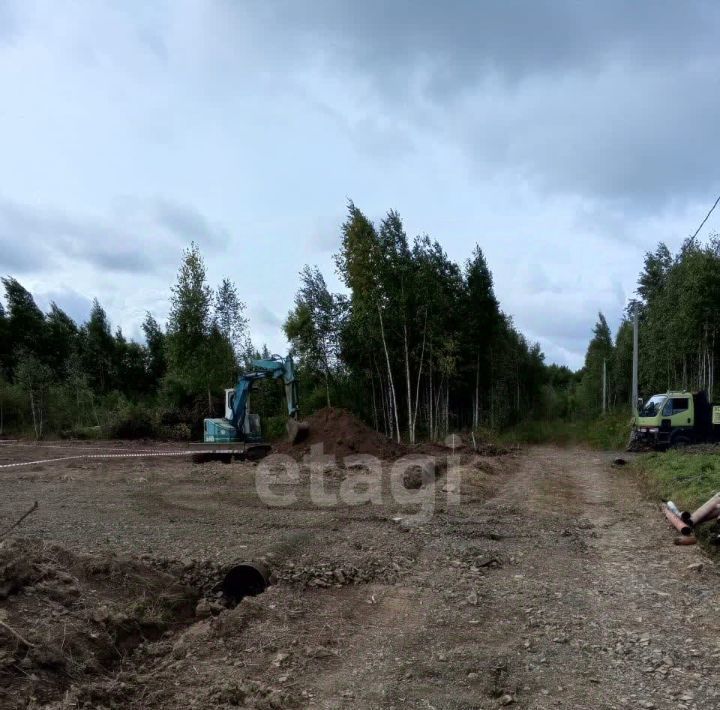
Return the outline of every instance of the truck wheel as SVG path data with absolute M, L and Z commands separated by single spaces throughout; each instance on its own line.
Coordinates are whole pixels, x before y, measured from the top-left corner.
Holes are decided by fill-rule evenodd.
M 670 444 L 671 448 L 680 448 L 685 447 L 691 444 L 691 438 L 687 435 L 682 433 L 678 433 L 671 438 Z

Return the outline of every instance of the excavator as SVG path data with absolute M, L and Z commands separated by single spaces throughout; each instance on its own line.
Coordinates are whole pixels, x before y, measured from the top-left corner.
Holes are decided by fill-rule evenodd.
M 239 377 L 236 387 L 225 390 L 225 418 L 205 418 L 204 423 L 204 435 L 203 450 L 193 457 L 197 461 L 220 460 L 226 462 L 245 459 L 256 460 L 264 457 L 270 450 L 270 445 L 263 441 L 259 415 L 251 413 L 249 409 L 249 397 L 255 383 L 264 379 L 283 380 L 288 412 L 287 430 L 290 443 L 296 443 L 304 439 L 310 429 L 308 423 L 299 421 L 298 387 L 294 361 L 290 355 L 284 358 L 278 355 L 274 355 L 267 359 L 252 360 L 254 370 Z

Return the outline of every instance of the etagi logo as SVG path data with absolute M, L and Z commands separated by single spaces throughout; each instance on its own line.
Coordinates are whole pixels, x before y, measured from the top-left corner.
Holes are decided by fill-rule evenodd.
M 321 508 L 373 504 L 380 505 L 393 503 L 404 508 L 409 507 L 418 510 L 412 517 L 417 520 L 428 519 L 434 512 L 438 494 L 444 495 L 448 506 L 459 505 L 461 476 L 459 456 L 436 457 L 428 455 L 410 454 L 389 463 L 369 454 L 356 454 L 345 457 L 339 463 L 335 456 L 325 455 L 323 444 L 316 444 L 300 462 L 285 454 L 273 454 L 263 459 L 256 468 L 255 486 L 258 497 L 267 505 L 273 507 L 289 507 L 297 502 L 301 490 L 304 496 L 308 487 L 311 504 Z M 330 475 L 340 467 L 344 474 L 338 486 L 337 480 Z

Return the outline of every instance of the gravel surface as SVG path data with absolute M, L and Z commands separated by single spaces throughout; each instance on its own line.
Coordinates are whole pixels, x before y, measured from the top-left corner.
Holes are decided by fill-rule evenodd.
M 192 588 L 200 597 L 194 615 L 178 614 L 143 637 L 142 632 L 108 665 L 80 675 L 32 667 L 32 655 L 6 632 L 0 639 L 14 653 L 0 669 L 0 687 L 14 690 L 0 697 L 6 707 L 209 708 L 568 708 L 720 708 L 718 574 L 699 548 L 679 548 L 657 505 L 645 500 L 626 470 L 611 467 L 612 457 L 572 448 L 539 447 L 515 456 L 464 458 L 461 484 L 438 479 L 433 516 L 417 517 L 414 505 L 393 503 L 384 479 L 382 503 L 318 508 L 311 499 L 307 471 L 293 488 L 298 499 L 286 508 L 267 507 L 255 494 L 255 464 L 196 464 L 183 460 L 77 460 L 1 471 L 0 522 L 4 528 L 38 499 L 40 506 L 3 546 L 44 545 L 34 564 L 41 571 L 58 558 L 65 567 L 40 580 L 28 575 L 25 587 L 0 600 L 2 617 L 31 644 L 43 639 L 42 609 L 49 609 L 47 578 L 56 579 L 77 591 L 54 597 L 53 629 L 65 618 L 78 635 L 83 617 L 114 630 L 120 603 L 138 605 L 138 588 L 114 595 L 107 580 L 91 584 L 83 575 L 87 569 L 133 570 L 134 578 Z M 264 559 L 273 567 L 275 583 L 263 594 L 229 607 L 213 590 L 213 583 L 228 564 L 241 559 Z M 324 478 L 327 490 L 338 491 L 358 473 L 332 466 Z M 0 453 L 6 461 L 29 455 L 6 444 Z M 36 610 L 34 620 L 21 616 L 24 607 Z M 38 673 L 41 687 L 29 677 Z

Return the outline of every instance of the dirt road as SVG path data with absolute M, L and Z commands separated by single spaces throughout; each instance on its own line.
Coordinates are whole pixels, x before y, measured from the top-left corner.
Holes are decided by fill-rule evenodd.
M 4 518 L 26 499 L 41 499 L 41 510 L 27 521 L 22 535 L 51 538 L 72 551 L 146 552 L 144 563 L 157 566 L 161 558 L 181 559 L 191 573 L 205 562 L 264 555 L 273 561 L 279 580 L 266 593 L 226 610 L 214 609 L 170 627 L 160 638 L 146 640 L 100 676 L 67 678 L 58 707 L 206 708 L 215 707 L 402 708 L 703 708 L 720 707 L 720 590 L 716 570 L 697 548 L 678 548 L 656 505 L 643 498 L 633 478 L 609 465 L 610 458 L 580 449 L 535 448 L 510 460 L 477 459 L 465 465 L 459 506 L 439 502 L 434 516 L 421 522 L 408 515 L 408 508 L 387 501 L 380 505 L 314 507 L 303 492 L 288 508 L 269 508 L 256 499 L 250 465 L 199 467 L 185 462 L 153 463 L 138 471 L 136 462 L 79 464 L 2 473 Z M 23 704 L 33 692 L 39 706 L 49 698 L 24 686 Z M 341 486 L 349 473 L 337 470 L 328 485 Z M 33 627 L 20 629 L 32 640 Z M 9 622 L 20 623 L 9 607 Z M 59 613 L 78 613 L 69 605 Z

